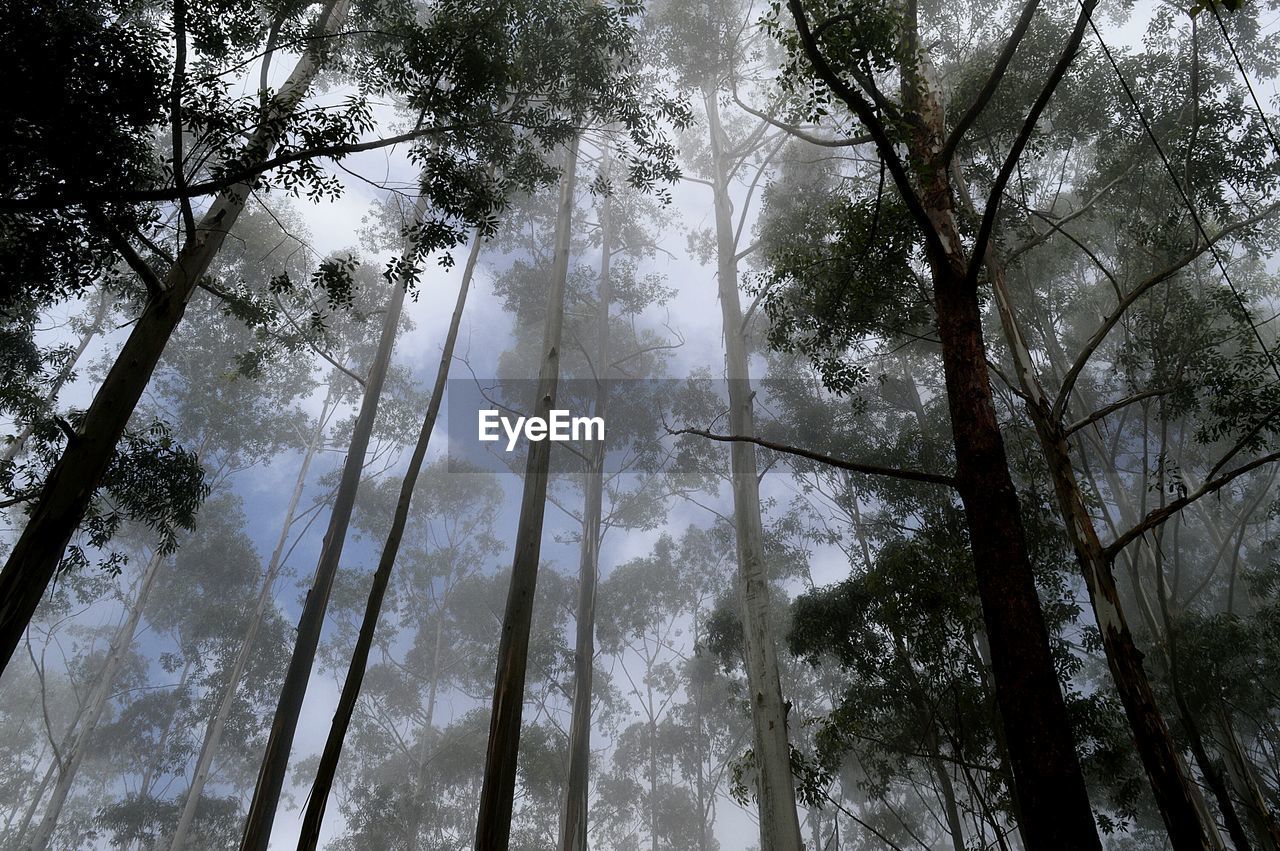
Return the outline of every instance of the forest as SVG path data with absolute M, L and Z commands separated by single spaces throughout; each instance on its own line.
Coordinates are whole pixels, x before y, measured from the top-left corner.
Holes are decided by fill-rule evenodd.
M 1280 0 L 1 0 L 0 78 L 10 80 L 0 137 L 0 844 L 16 851 L 266 851 L 1280 851 Z

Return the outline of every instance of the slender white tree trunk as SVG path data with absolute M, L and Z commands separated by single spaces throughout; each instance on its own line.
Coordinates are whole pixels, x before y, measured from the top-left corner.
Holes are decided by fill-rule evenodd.
M 179 851 L 184 847 L 193 822 L 218 749 L 226 722 L 234 706 L 241 682 L 257 641 L 257 636 L 272 600 L 274 587 L 284 560 L 284 555 L 311 464 L 322 443 L 332 395 L 331 391 L 323 406 L 303 456 L 276 544 L 266 569 L 254 610 L 228 675 L 227 682 L 215 713 L 208 723 L 193 777 L 175 830 L 169 844 L 170 851 Z
M 755 448 L 751 443 L 736 440 L 730 447 L 745 659 L 753 723 L 761 847 L 773 851 L 797 851 L 803 847 L 796 807 L 787 729 L 787 708 L 782 696 L 774 631 L 770 619 L 770 588 L 765 558 Z M 714 169 L 714 200 L 718 259 L 717 274 L 726 352 L 730 434 L 737 436 L 754 436 L 753 396 L 738 285 L 735 245 L 724 133 L 714 92 L 707 92 L 705 99 Z
M 72 743 L 63 755 L 57 781 L 41 822 L 27 848 L 31 851 L 45 851 L 48 847 L 67 797 L 87 751 L 87 746 L 108 705 L 117 673 L 131 646 L 146 603 L 165 557 L 157 551 L 149 561 L 125 620 L 118 629 L 109 647 L 103 667 L 87 700 L 87 710 Z

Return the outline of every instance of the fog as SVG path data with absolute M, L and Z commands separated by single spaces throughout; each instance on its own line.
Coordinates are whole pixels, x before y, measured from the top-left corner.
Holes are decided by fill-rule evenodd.
M 0 171 L 0 557 L 0 846 L 17 849 L 562 849 L 566 851 L 1252 849 L 1280 848 L 1280 487 L 1280 284 L 1276 10 L 1261 4 L 837 3 L 366 2 L 42 0 L 10 8 L 0 58 L 17 88 Z

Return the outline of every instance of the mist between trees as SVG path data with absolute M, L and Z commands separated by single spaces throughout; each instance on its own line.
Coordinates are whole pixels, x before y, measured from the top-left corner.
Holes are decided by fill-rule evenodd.
M 1100 5 L 1095 0 L 643 3 L 431 0 L 28 0 L 4 4 L 0 193 L 0 847 L 19 849 L 331 849 L 587 851 L 1280 850 L 1280 346 L 1278 12 L 1274 0 Z M 478 411 L 548 419 L 554 410 L 604 421 L 605 440 L 478 440 Z

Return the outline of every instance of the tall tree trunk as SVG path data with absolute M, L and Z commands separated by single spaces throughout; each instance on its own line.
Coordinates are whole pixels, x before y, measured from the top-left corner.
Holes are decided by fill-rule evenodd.
M 307 595 L 299 622 L 294 646 L 269 735 L 241 843 L 241 851 L 265 851 L 287 771 L 290 753 L 319 642 L 332 586 L 339 564 L 395 340 L 408 282 L 393 280 L 375 357 L 365 380 L 361 402 L 311 587 Z
M 151 795 L 153 786 L 158 778 L 162 776 L 165 749 L 173 732 L 181 707 L 180 702 L 182 694 L 187 688 L 193 661 L 188 655 L 174 691 L 175 699 L 174 710 L 169 713 L 154 753 L 148 762 L 138 785 L 138 798 L 145 799 Z
M 195 819 L 204 788 L 208 780 L 227 720 L 234 706 L 241 682 L 257 642 L 257 636 L 272 600 L 275 584 L 284 561 L 285 551 L 311 464 L 321 445 L 332 398 L 332 390 L 323 405 L 314 430 L 306 447 L 285 514 L 280 533 L 264 574 L 256 605 L 228 675 L 228 679 L 214 715 L 207 725 L 192 781 L 189 787 L 177 825 L 169 844 L 170 851 L 182 851 Z
M 658 774 L 657 745 L 657 718 L 655 712 L 652 683 L 653 679 L 653 660 L 649 659 L 646 666 L 647 700 L 649 742 L 648 765 L 649 793 L 648 798 L 650 845 L 652 851 L 659 851 L 659 819 L 657 790 Z
M 580 555 L 580 570 L 574 658 L 574 688 L 569 741 L 569 769 L 561 834 L 561 851 L 587 851 L 590 752 L 591 740 L 595 613 L 603 507 L 605 441 L 594 441 L 584 476 L 584 506 Z M 612 290 L 610 266 L 613 238 L 612 201 L 606 194 L 601 203 L 600 229 L 602 239 L 596 323 L 595 386 L 592 416 L 606 418 L 609 391 L 610 351 L 610 309 Z
M 62 757 L 58 778 L 41 822 L 27 848 L 31 851 L 45 851 L 48 847 L 67 797 L 86 754 L 89 741 L 101 720 L 110 699 L 116 676 L 131 647 L 135 633 L 156 578 L 165 559 L 161 553 L 155 552 L 149 561 L 125 620 L 118 629 L 109 647 L 103 667 L 87 700 L 87 709 L 73 741 Z
M 985 261 L 1004 335 L 1053 484 L 1060 514 L 1081 568 L 1111 674 L 1126 714 L 1132 739 L 1145 769 L 1154 798 L 1175 851 L 1208 851 L 1208 836 L 1216 827 L 1202 823 L 1191 791 L 1192 779 L 1160 710 L 1127 620 L 1110 563 L 1105 556 L 1071 460 L 1069 446 L 1060 422 L 1054 422 L 1051 402 L 1044 393 L 1009 299 L 1003 266 L 993 249 L 987 249 Z M 963 176 L 957 176 L 962 198 L 968 202 Z
M 440 678 L 440 663 L 444 642 L 443 619 L 445 602 L 441 601 L 436 613 L 436 630 L 432 662 L 432 673 L 427 701 L 427 713 L 422 727 L 423 735 L 413 792 L 414 792 L 413 806 L 410 812 L 407 826 L 406 847 L 407 851 L 417 851 L 419 844 L 418 832 L 422 819 L 422 809 L 425 805 L 427 777 L 426 772 L 433 750 L 430 745 L 434 724 L 434 714 L 437 701 Z
M 787 706 L 783 701 L 774 632 L 771 617 L 769 582 L 765 559 L 755 449 L 751 443 L 737 441 L 730 448 L 741 613 L 743 624 L 745 663 L 751 699 L 761 847 L 773 851 L 798 851 L 803 848 L 795 800 L 787 726 Z M 729 399 L 729 424 L 731 435 L 754 436 L 753 396 L 738 285 L 736 257 L 724 130 L 721 124 L 715 91 L 704 93 L 714 171 L 714 209 L 717 245 L 717 274 L 726 352 L 726 369 Z
M 163 282 L 163 291 L 151 297 L 91 403 L 76 437 L 69 439 L 64 452 L 47 477 L 0 576 L 0 669 L 7 667 L 60 562 L 68 542 L 82 520 L 140 398 L 199 281 L 203 278 L 250 195 L 250 185 L 241 183 L 220 194 L 201 219 L 194 238 L 187 240 Z M 265 119 L 246 147 L 264 159 L 283 135 L 287 121 L 310 87 L 320 67 L 318 49 L 305 52 L 266 111 Z M 334 33 L 345 19 L 350 0 L 329 0 L 318 23 L 322 34 Z
M 430 442 L 442 401 L 469 288 L 478 259 L 482 238 L 476 233 L 464 270 L 431 395 L 418 438 L 402 482 L 392 521 L 374 575 L 352 657 L 314 780 L 304 817 L 298 844 L 299 851 L 309 851 L 317 845 L 328 799 L 336 773 L 343 745 L 361 688 L 384 599 L 406 525 L 414 491 Z
M 1014 789 L 1028 846 L 1035 851 L 1101 849 L 1050 648 L 1048 632 L 1026 546 L 1020 508 L 991 394 L 978 289 L 968 275 L 969 260 L 957 225 L 949 169 L 937 158 L 946 137 L 941 104 L 922 64 L 904 68 L 903 101 L 921 120 L 909 139 L 909 163 L 918 187 L 920 202 L 939 242 L 928 252 L 955 454 L 957 486 L 965 512 L 973 553 L 977 586 L 990 647 L 995 692 L 1014 777 Z M 913 23 L 907 39 L 919 55 Z
M 931 742 L 930 746 L 935 752 L 929 759 L 930 766 L 937 778 L 951 841 L 954 851 L 966 851 L 963 824 L 960 817 L 952 779 L 942 759 L 936 755 L 936 742 Z M 1000 832 L 1000 825 L 994 825 L 998 836 Z
M 1263 788 L 1237 734 L 1231 717 L 1223 705 L 1218 705 L 1215 714 L 1225 763 L 1229 779 L 1238 799 L 1242 802 L 1259 846 L 1264 851 L 1276 851 L 1280 846 L 1280 825 L 1266 798 Z
M 552 442 L 543 440 L 530 442 L 516 536 L 512 573 L 498 650 L 490 728 L 478 816 L 476 851 L 504 851 L 508 848 L 515 789 L 529 641 L 540 554 Z M 546 419 L 555 404 L 557 390 L 579 140 L 576 135 L 567 145 L 558 206 L 554 256 L 548 296 L 545 330 L 538 387 L 533 414 Z
M 1198 723 L 1181 694 L 1181 689 L 1175 682 L 1172 687 L 1182 723 L 1187 736 L 1192 754 L 1199 769 L 1217 804 L 1235 851 L 1253 851 L 1253 846 L 1231 798 L 1226 782 L 1207 749 Z
M 1182 686 L 1177 618 L 1164 578 L 1160 538 L 1163 529 L 1156 531 L 1155 553 L 1156 587 L 1165 634 L 1168 666 L 1168 683 L 1194 759 L 1217 804 L 1232 843 L 1237 851 L 1252 851 L 1253 847 L 1229 793 L 1226 783 L 1208 751 L 1198 721 L 1186 699 Z M 1166 491 L 1162 470 L 1158 482 L 1161 505 L 1163 504 Z M 1166 421 L 1162 411 L 1160 417 L 1162 424 Z

